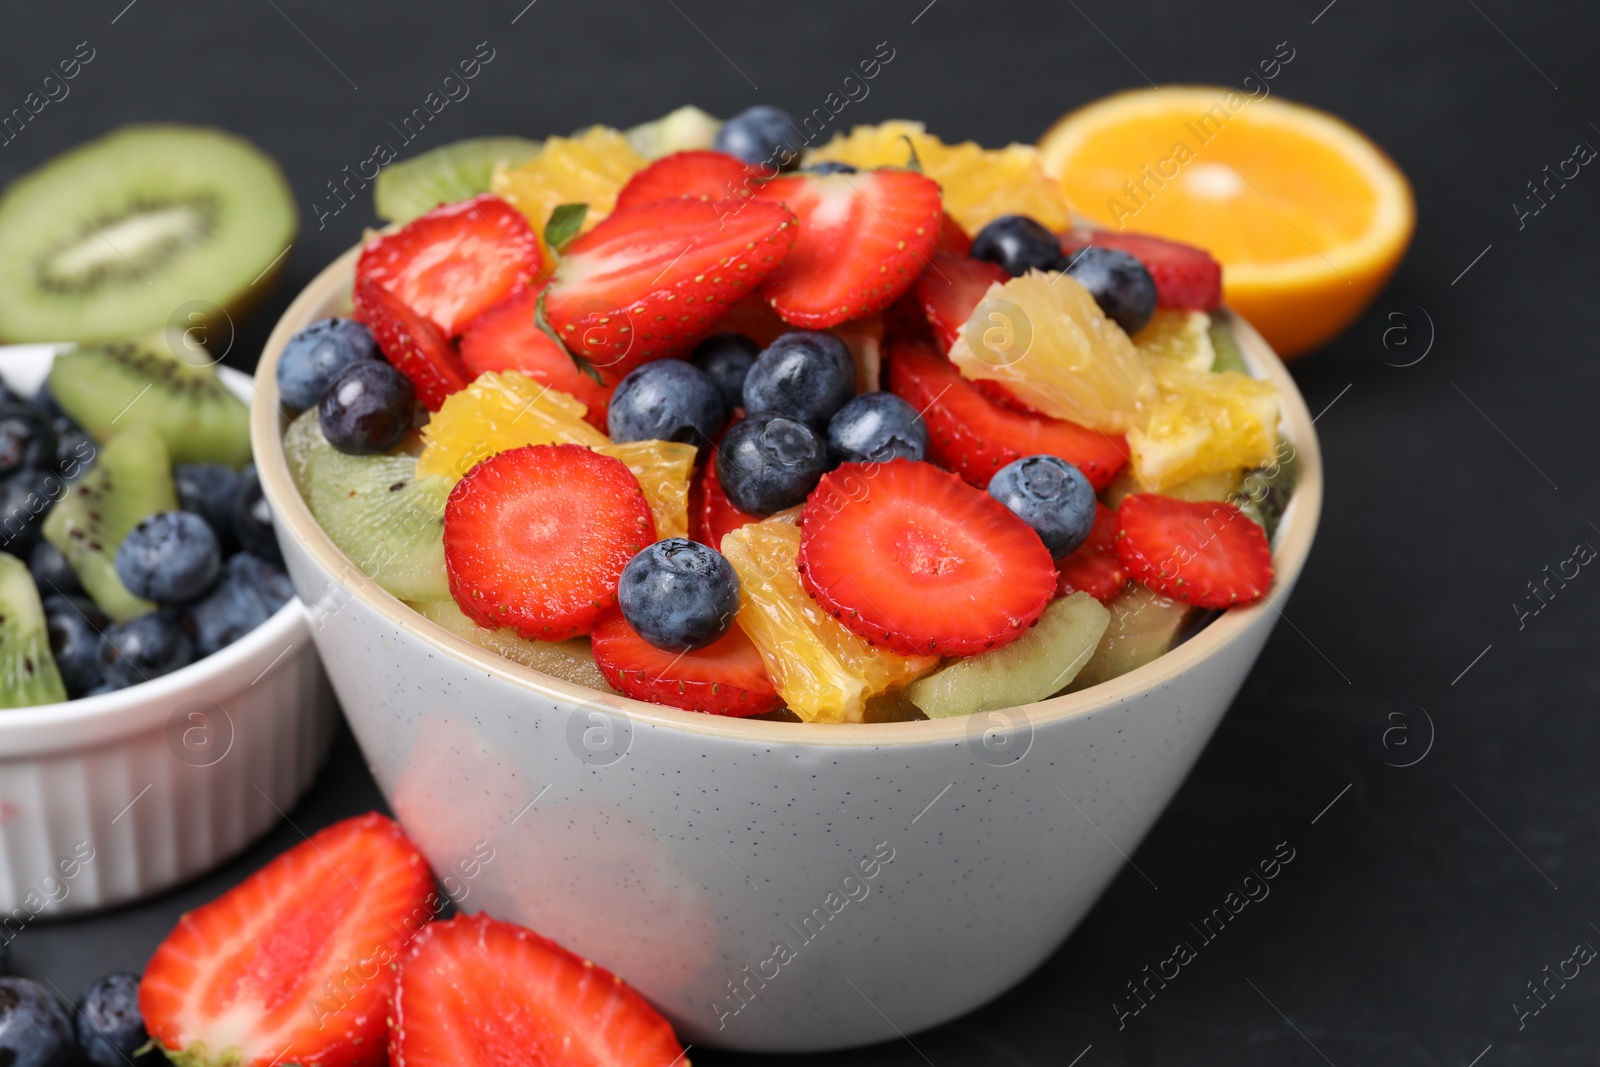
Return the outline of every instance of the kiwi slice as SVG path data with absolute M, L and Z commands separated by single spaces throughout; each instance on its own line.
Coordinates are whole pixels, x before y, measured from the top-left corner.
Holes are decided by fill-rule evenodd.
M 424 214 L 439 204 L 464 200 L 490 189 L 492 175 L 497 165 L 515 167 L 538 153 L 542 147 L 541 142 L 515 137 L 488 137 L 458 141 L 383 167 L 374 183 L 375 213 L 385 221 L 404 224 Z
M 908 699 L 931 718 L 943 718 L 1013 707 L 1044 699 L 1068 686 L 1091 656 L 1111 620 L 1108 610 L 1087 593 L 1077 592 L 1050 604 L 1032 629 L 1007 645 L 954 662 L 908 686 Z
M 1176 642 L 1185 622 L 1193 612 L 1189 605 L 1159 595 L 1143 585 L 1134 583 L 1108 605 L 1110 615 L 1109 624 L 1095 651 L 1074 679 L 1070 689 L 1076 691 L 1119 676 L 1147 663 L 1168 651 Z
M 155 609 L 156 605 L 134 595 L 123 584 L 115 571 L 115 554 L 125 535 L 143 519 L 154 513 L 178 508 L 168 449 L 160 434 L 148 425 L 133 424 L 111 436 L 101 448 L 89 472 L 69 487 L 48 514 L 42 527 L 45 538 L 64 554 L 86 592 L 107 615 L 120 622 Z
M 485 629 L 463 614 L 452 598 L 414 602 L 411 606 L 425 617 L 458 636 L 523 665 L 569 682 L 606 692 L 613 692 L 596 664 L 587 640 L 580 638 L 559 642 L 545 642 L 522 639 L 511 629 Z
M 449 599 L 442 540 L 444 508 L 452 483 L 441 477 L 417 477 L 415 457 L 407 454 L 362 456 L 344 454 L 331 446 L 321 432 L 317 410 L 308 410 L 292 423 L 283 441 L 291 473 L 303 498 L 323 530 L 359 569 L 397 597 L 408 600 Z
M 1259 468 L 1247 472 L 1236 497 L 1242 512 L 1262 525 L 1269 539 L 1273 537 L 1301 473 L 1301 465 L 1297 452 L 1291 443 L 1280 438 L 1273 460 Z
M 66 701 L 67 695 L 64 684 L 51 652 L 46 623 L 38 591 L 26 564 L 14 556 L 0 553 L 0 709 L 22 707 Z
M 57 157 L 13 182 L 0 197 L 0 338 L 23 342 L 106 340 L 143 334 L 175 321 L 187 329 L 200 318 L 215 326 L 226 316 L 240 315 L 271 287 L 263 274 L 280 266 L 298 223 L 291 191 L 277 165 L 251 143 L 216 129 L 173 125 L 126 126 Z
M 644 158 L 653 160 L 675 152 L 711 148 L 716 134 L 723 123 L 697 107 L 686 105 L 671 112 L 659 119 L 630 128 L 624 132 L 630 146 Z
M 1224 317 L 1219 315 L 1212 318 L 1208 333 L 1215 354 L 1212 369 L 1216 372 L 1234 372 L 1251 374 L 1231 327 Z
M 133 425 L 149 426 L 163 438 L 174 463 L 216 462 L 240 468 L 251 459 L 247 406 L 224 386 L 213 367 L 193 364 L 148 342 L 122 342 L 82 347 L 55 357 L 48 380 L 50 391 L 63 410 L 99 441 L 106 441 L 111 434 Z

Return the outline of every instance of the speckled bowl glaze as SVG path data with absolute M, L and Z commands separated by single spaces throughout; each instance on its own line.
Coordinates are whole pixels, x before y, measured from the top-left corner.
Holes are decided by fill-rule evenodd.
M 360 573 L 320 530 L 294 488 L 283 455 L 274 368 L 285 341 L 304 325 L 347 307 L 355 249 L 329 266 L 295 301 L 273 332 L 260 366 L 253 412 L 253 444 L 292 579 L 312 611 L 314 639 L 366 758 L 397 815 L 461 907 L 524 924 L 615 971 L 651 1000 L 692 1044 L 765 1051 L 825 1050 L 891 1039 L 953 1019 L 1005 991 L 1056 950 L 1132 853 L 1194 763 L 1259 653 L 1310 551 L 1322 497 L 1322 467 L 1310 416 L 1290 376 L 1253 329 L 1239 325 L 1248 361 L 1283 392 L 1285 430 L 1304 463 L 1304 475 L 1276 537 L 1277 580 L 1267 601 L 1227 613 L 1157 662 L 1084 692 L 967 719 L 842 727 L 735 720 L 686 713 L 570 685 L 500 658 L 428 622 Z

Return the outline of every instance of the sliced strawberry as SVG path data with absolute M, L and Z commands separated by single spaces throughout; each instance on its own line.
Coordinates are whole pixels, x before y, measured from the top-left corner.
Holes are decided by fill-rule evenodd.
M 943 352 L 948 353 L 991 285 L 1009 281 L 1010 277 L 1004 269 L 993 263 L 939 251 L 934 254 L 931 265 L 916 281 L 915 294 Z
M 825 475 L 804 506 L 798 566 L 805 589 L 845 626 L 867 640 L 903 654 L 970 655 L 1003 645 L 1020 636 L 1038 617 L 1055 592 L 1056 578 L 1052 561 L 1035 531 L 994 498 L 929 463 L 897 459 L 881 465 L 845 464 Z
M 139 1005 L 150 1036 L 170 1058 L 189 1067 L 258 1067 L 286 1063 L 332 1067 L 366 1067 L 382 1063 L 394 966 L 406 944 L 443 907 L 424 859 L 392 820 L 373 813 L 334 824 L 281 855 L 224 895 L 183 916 L 149 961 L 139 989 Z
M 615 210 L 623 210 L 656 200 L 685 196 L 708 201 L 745 199 L 753 194 L 760 168 L 750 167 L 734 157 L 721 152 L 706 150 L 692 150 L 673 153 L 656 160 L 632 176 L 617 194 Z
M 570 245 L 546 293 L 546 318 L 567 346 L 616 378 L 646 361 L 681 354 L 722 319 L 732 303 L 759 283 L 788 255 L 796 233 L 793 214 L 777 204 L 764 201 L 703 201 L 681 198 L 655 201 L 614 213 Z
M 618 580 L 628 561 L 655 538 L 652 515 L 636 476 L 620 461 L 574 444 L 525 446 L 496 454 L 476 466 L 452 489 L 445 508 L 443 542 L 450 589 L 459 608 L 485 628 L 513 627 L 523 638 L 552 641 L 588 633 L 598 618 L 615 606 Z
M 904 338 L 926 338 L 930 336 L 930 327 L 920 302 L 916 297 L 915 286 L 883 312 L 885 344 Z
M 1082 590 L 1103 603 L 1115 599 L 1126 585 L 1127 572 L 1117 552 L 1116 537 L 1118 526 L 1117 511 L 1097 502 L 1095 522 L 1088 537 L 1075 551 L 1057 560 L 1058 583 L 1057 594 L 1063 596 Z
M 742 511 L 728 499 L 717 478 L 715 470 L 716 462 L 707 462 L 699 483 L 702 495 L 700 506 L 700 527 L 704 543 L 711 547 L 720 549 L 721 540 L 728 533 L 748 523 L 761 521 L 761 517 Z
M 937 246 L 939 250 L 958 256 L 966 256 L 970 252 L 972 238 L 947 212 L 942 215 Z
M 1271 549 L 1263 529 L 1228 501 L 1186 501 L 1147 493 L 1130 495 L 1123 500 L 1118 511 L 1117 551 L 1130 577 L 1163 594 L 1200 607 L 1221 608 L 1250 603 L 1264 596 L 1274 578 Z
M 761 290 L 780 316 L 791 324 L 809 328 L 823 328 L 876 312 L 890 305 L 911 286 L 932 256 L 941 228 L 940 190 L 934 181 L 911 171 L 879 170 L 864 173 L 792 176 L 768 181 L 756 192 L 759 199 L 783 203 L 799 218 L 799 236 L 790 257 L 768 278 Z
M 1163 308 L 1209 310 L 1220 305 L 1222 298 L 1222 267 L 1208 252 L 1196 247 L 1148 235 L 1078 228 L 1061 233 L 1062 248 L 1069 256 L 1088 244 L 1121 250 L 1138 258 L 1150 273 L 1156 287 L 1158 305 Z
M 734 717 L 747 717 L 775 710 L 781 702 L 755 645 L 736 624 L 723 637 L 707 647 L 688 653 L 665 652 L 641 638 L 619 613 L 596 626 L 591 635 L 594 659 L 609 683 L 620 692 L 635 698 L 691 711 Z
M 1126 439 L 1046 416 L 1016 411 L 992 401 L 961 375 L 949 361 L 932 350 L 926 342 L 902 341 L 892 348 L 889 369 L 889 388 L 921 412 L 929 430 L 929 459 L 959 473 L 974 486 L 985 487 L 999 468 L 1023 456 L 1051 453 L 1079 467 L 1097 491 L 1104 489 L 1128 460 Z
M 432 320 L 412 310 L 397 296 L 373 280 L 357 282 L 354 294 L 354 317 L 370 329 L 386 359 L 412 381 L 418 398 L 430 411 L 437 411 L 446 397 L 470 384 L 471 377 L 449 340 Z
M 538 289 L 529 286 L 479 316 L 469 324 L 460 341 L 461 359 L 471 377 L 490 371 L 519 371 L 544 384 L 572 395 L 587 406 L 586 420 L 604 433 L 607 428 L 607 411 L 615 380 L 603 386 L 577 369 L 570 355 L 536 324 Z
M 429 925 L 416 939 L 400 964 L 388 1051 L 393 1067 L 672 1067 L 684 1061 L 684 1052 L 670 1025 L 641 996 L 608 971 L 533 932 L 480 914 Z
M 355 275 L 357 282 L 375 281 L 415 311 L 431 319 L 448 338 L 458 335 L 470 319 L 518 289 L 544 280 L 549 270 L 540 242 L 524 216 L 504 200 L 486 193 L 469 200 L 441 205 L 391 234 L 378 236 L 367 242 L 358 261 Z
M 733 332 L 740 333 L 752 339 L 763 349 L 779 337 L 793 328 L 782 320 L 767 302 L 757 293 L 750 293 L 732 304 L 712 332 Z

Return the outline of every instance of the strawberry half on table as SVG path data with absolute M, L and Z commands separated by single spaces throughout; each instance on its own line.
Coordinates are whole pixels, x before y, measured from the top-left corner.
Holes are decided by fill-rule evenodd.
M 382 1063 L 395 966 L 407 942 L 441 907 L 426 862 L 393 821 L 374 813 L 337 823 L 283 854 L 218 899 L 184 915 L 150 960 L 140 986 L 139 1005 L 152 1040 L 183 1067 L 266 1067 L 279 1063 L 308 1067 L 374 1067 Z

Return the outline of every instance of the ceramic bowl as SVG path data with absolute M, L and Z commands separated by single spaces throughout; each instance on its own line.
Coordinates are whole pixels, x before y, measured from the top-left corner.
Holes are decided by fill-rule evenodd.
M 230 858 L 282 819 L 311 783 L 328 749 L 336 710 L 298 599 L 234 644 L 173 673 L 117 692 L 51 705 L 0 711 L 0 941 L 9 941 L 32 921 L 129 903 L 192 878 Z M 55 350 L 50 345 L 0 349 L 0 380 L 30 396 L 47 374 Z M 241 399 L 250 398 L 251 378 L 222 367 L 223 381 Z
M 1276 581 L 1266 601 L 1227 613 L 1158 661 L 1090 690 L 967 719 L 835 726 L 727 719 L 683 712 L 573 686 L 501 658 L 430 623 L 362 574 L 320 530 L 295 489 L 283 456 L 274 369 L 285 342 L 305 325 L 347 307 L 356 249 L 315 278 L 280 320 L 262 358 L 252 416 L 254 449 L 292 579 L 314 615 L 313 635 L 354 732 L 383 792 L 460 907 L 527 925 L 622 975 L 672 1020 L 685 1042 L 768 1052 L 830 1049 L 892 1039 L 956 1018 L 1017 983 L 1056 949 L 1124 864 L 1191 768 L 1255 661 L 1306 559 L 1318 520 L 1323 475 L 1312 421 L 1290 375 L 1255 332 L 1239 324 L 1249 363 L 1282 390 L 1285 428 L 1305 471 L 1276 537 Z

